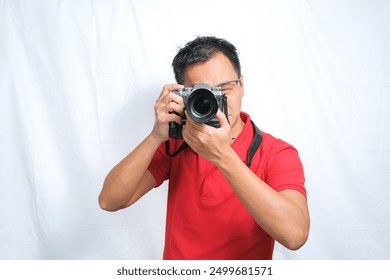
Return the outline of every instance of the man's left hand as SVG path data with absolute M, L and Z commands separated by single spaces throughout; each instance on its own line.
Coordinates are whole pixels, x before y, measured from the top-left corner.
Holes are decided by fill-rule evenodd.
M 218 110 L 216 116 L 221 126 L 220 128 L 216 128 L 202 123 L 198 123 L 191 119 L 187 112 L 185 112 L 186 116 L 186 123 L 183 127 L 183 138 L 187 143 L 193 150 L 204 158 L 215 163 L 216 162 L 224 158 L 224 154 L 230 150 L 232 141 L 231 134 L 231 128 L 229 123 L 225 115 L 222 111 Z

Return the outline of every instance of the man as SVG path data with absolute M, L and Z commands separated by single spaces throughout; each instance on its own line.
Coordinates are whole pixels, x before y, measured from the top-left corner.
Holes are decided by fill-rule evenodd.
M 105 210 L 114 211 L 128 207 L 153 188 L 162 184 L 164 180 L 169 180 L 164 259 L 272 259 L 275 240 L 290 249 L 297 250 L 307 241 L 309 229 L 309 217 L 302 165 L 297 152 L 292 146 L 266 133 L 257 130 L 247 114 L 241 111 L 241 102 L 244 95 L 244 81 L 236 48 L 226 40 L 213 37 L 198 37 L 181 48 L 172 63 L 177 83 L 164 86 L 155 104 L 155 123 L 151 132 L 132 152 L 113 168 L 107 176 L 99 200 L 100 206 Z M 183 98 L 174 91 L 198 84 L 207 84 L 211 87 L 219 86 L 227 96 L 228 118 L 220 109 L 216 114 L 220 127 L 195 122 L 184 108 Z M 170 139 L 168 132 L 170 121 L 182 126 L 182 139 Z M 180 149 L 183 140 L 189 145 L 173 157 L 171 153 Z M 261 144 L 257 149 L 253 143 Z

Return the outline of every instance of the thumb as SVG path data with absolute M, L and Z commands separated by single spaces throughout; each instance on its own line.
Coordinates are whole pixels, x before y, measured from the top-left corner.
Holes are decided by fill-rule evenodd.
M 229 122 L 226 115 L 219 109 L 218 110 L 216 114 L 216 116 L 221 126 L 221 127 L 230 126 Z

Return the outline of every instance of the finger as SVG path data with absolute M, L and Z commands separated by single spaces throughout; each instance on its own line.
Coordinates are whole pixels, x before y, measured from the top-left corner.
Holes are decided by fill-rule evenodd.
M 194 133 L 197 131 L 193 129 L 190 123 L 191 121 L 193 124 L 193 120 L 188 118 L 188 114 L 186 121 L 184 126 L 183 124 L 182 133 L 183 137 L 184 141 L 185 141 L 191 146 L 193 145 L 194 139 L 195 138 Z
M 216 116 L 221 126 L 221 127 L 230 126 L 229 122 L 225 114 L 219 109 L 218 110 L 216 114 Z
M 191 118 L 187 111 L 184 111 L 186 119 L 186 126 L 187 124 L 192 127 L 193 127 L 198 130 L 201 130 L 198 128 L 202 125 L 199 123 L 198 123 Z
M 183 116 L 184 112 L 184 106 L 181 105 L 175 102 L 171 102 L 166 105 L 166 107 L 168 112 L 171 113 L 175 113 L 181 116 Z
M 171 115 L 167 116 L 168 123 L 171 122 L 175 122 L 180 125 L 182 124 L 182 117 L 175 114 L 169 114 Z
M 176 84 L 166 84 L 168 85 L 164 85 L 163 90 L 164 91 L 170 92 L 173 91 L 178 90 L 184 88 L 184 85 Z
M 158 101 L 160 101 L 164 99 L 166 99 L 167 95 L 171 94 L 172 93 L 177 90 L 184 88 L 184 86 L 183 85 L 175 84 L 167 84 L 169 85 L 164 85 L 160 95 L 158 99 Z
M 164 98 L 166 103 L 170 103 L 173 102 L 178 104 L 184 107 L 184 102 L 182 97 L 176 93 L 174 92 L 170 92 L 164 96 L 166 97 Z
M 157 123 L 164 125 L 168 124 L 170 122 L 175 122 L 179 124 L 182 124 L 182 117 L 179 115 L 174 113 L 170 113 L 165 110 L 160 109 L 156 111 L 156 117 Z

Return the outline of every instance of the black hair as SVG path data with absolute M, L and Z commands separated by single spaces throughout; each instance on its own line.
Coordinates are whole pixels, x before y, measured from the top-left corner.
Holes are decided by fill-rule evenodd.
M 172 61 L 172 65 L 175 77 L 177 83 L 182 84 L 184 83 L 184 72 L 187 67 L 194 64 L 201 62 L 205 62 L 209 60 L 218 53 L 222 53 L 229 59 L 238 75 L 238 79 L 241 75 L 241 68 L 239 59 L 236 47 L 226 40 L 212 36 L 198 36 L 197 38 L 187 43 L 184 47 L 180 48 L 178 52 Z

